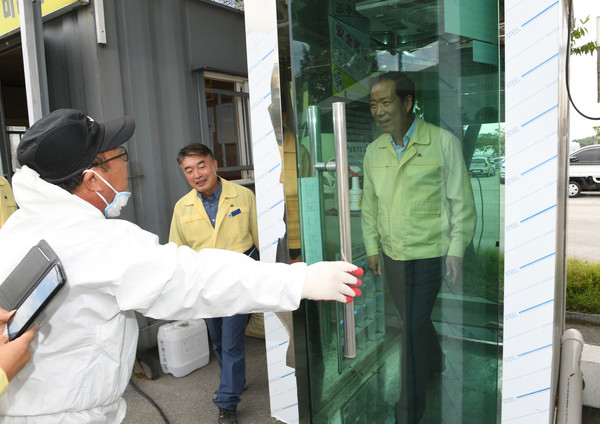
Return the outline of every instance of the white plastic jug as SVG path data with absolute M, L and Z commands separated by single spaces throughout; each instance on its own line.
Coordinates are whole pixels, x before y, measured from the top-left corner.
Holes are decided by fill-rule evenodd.
M 159 327 L 157 336 L 160 364 L 164 373 L 170 373 L 176 377 L 182 377 L 197 369 L 206 365 L 209 361 L 209 349 L 208 336 L 206 324 L 202 318 L 197 320 L 186 320 L 165 324 Z

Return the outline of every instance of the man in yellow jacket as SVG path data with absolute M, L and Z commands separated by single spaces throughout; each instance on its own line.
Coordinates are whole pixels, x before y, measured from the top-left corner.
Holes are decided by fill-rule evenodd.
M 196 143 L 187 146 L 180 150 L 177 160 L 192 190 L 176 203 L 171 224 L 169 240 L 180 245 L 186 245 L 197 251 L 206 248 L 219 248 L 243 253 L 258 260 L 258 233 L 255 197 L 251 190 L 228 181 L 217 176 L 217 163 L 211 150 L 203 144 Z M 249 315 L 245 314 L 226 317 L 205 319 L 221 371 L 221 378 L 214 402 L 219 409 L 219 423 L 237 423 L 236 411 L 245 383 L 245 330 Z
M 367 147 L 364 159 L 364 182 L 362 204 L 362 232 L 370 269 L 378 276 L 385 270 L 391 294 L 403 320 L 403 329 L 401 375 L 401 395 L 396 407 L 396 422 L 401 423 L 419 423 L 425 408 L 426 385 L 429 379 L 445 369 L 445 359 L 430 317 L 436 298 L 444 278 L 452 285 L 461 277 L 465 249 L 471 241 L 475 230 L 476 216 L 472 191 L 459 140 L 449 132 L 415 117 L 413 113 L 415 94 L 415 84 L 402 72 L 392 72 L 372 78 L 370 82 L 370 108 L 372 116 L 384 133 Z M 381 244 L 383 263 L 378 251 Z
M 12 190 L 9 183 L 5 178 L 0 176 L 0 229 L 4 224 L 9 216 L 17 210 L 17 205 L 14 198 Z

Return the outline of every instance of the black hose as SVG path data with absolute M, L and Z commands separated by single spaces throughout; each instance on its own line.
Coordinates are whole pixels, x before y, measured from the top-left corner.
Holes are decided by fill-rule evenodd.
M 572 10 L 573 6 L 572 4 L 572 0 L 570 0 L 568 10 L 568 20 L 567 25 L 568 29 L 567 34 L 567 44 L 566 67 L 566 87 L 569 100 L 575 110 L 582 116 L 587 119 L 592 120 L 600 120 L 600 117 L 591 117 L 585 114 L 578 109 L 573 100 L 571 94 L 570 90 L 569 69 L 569 62 L 571 51 L 571 29 Z
M 480 195 L 481 205 L 481 228 L 476 253 L 477 257 L 479 257 L 479 251 L 483 234 L 485 224 L 484 213 L 484 201 L 483 197 L 482 188 L 479 176 L 476 176 L 478 182 Z
M 144 398 L 155 408 L 162 418 L 165 424 L 169 424 L 169 422 L 167 418 L 161 408 L 157 405 L 155 401 L 151 398 L 136 385 L 133 381 L 131 378 L 129 382 L 133 389 L 138 393 Z

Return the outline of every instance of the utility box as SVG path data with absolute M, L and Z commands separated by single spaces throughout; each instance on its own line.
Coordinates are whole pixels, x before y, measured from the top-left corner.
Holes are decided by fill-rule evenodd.
M 178 321 L 163 325 L 159 328 L 157 338 L 160 363 L 163 373 L 170 373 L 176 377 L 182 377 L 201 367 L 205 366 L 209 361 L 209 349 L 208 336 L 206 324 L 202 318 L 197 320 L 188 320 Z

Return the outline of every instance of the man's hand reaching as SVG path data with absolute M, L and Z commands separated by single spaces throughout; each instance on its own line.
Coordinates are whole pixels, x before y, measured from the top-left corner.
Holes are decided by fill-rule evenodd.
M 313 300 L 335 300 L 344 303 L 351 302 L 355 296 L 359 296 L 362 292 L 357 287 L 363 283 L 357 277 L 363 276 L 363 269 L 356 266 L 350 263 L 339 261 L 337 262 L 319 262 L 308 266 L 305 283 L 302 293 L 302 298 Z

